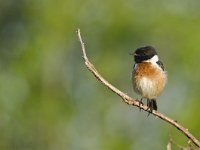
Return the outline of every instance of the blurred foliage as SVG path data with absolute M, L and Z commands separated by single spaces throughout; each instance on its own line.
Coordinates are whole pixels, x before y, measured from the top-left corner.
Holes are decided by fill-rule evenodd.
M 200 122 L 197 118 L 200 114 L 199 109 L 200 67 L 199 51 L 200 32 L 199 28 L 200 24 L 200 0 L 174 0 L 164 1 L 154 0 L 150 1 L 138 0 L 99 0 L 95 1 L 91 0 L 82 1 L 78 0 L 71 1 L 67 0 L 46 0 L 42 1 L 36 0 L 7 0 L 0 2 L 0 134 L 0 149 L 5 150 L 33 150 L 37 149 L 82 150 L 103 150 L 165 149 L 171 136 L 177 143 L 186 146 L 188 140 L 178 131 L 167 124 L 132 107 L 126 105 L 115 95 L 97 82 L 95 78 L 88 72 L 83 63 L 80 47 L 75 31 L 80 28 L 87 48 L 88 56 L 102 75 L 118 88 L 132 96 L 137 97 L 133 91 L 130 79 L 130 75 L 133 63 L 133 59 L 128 54 L 140 46 L 151 45 L 155 47 L 168 72 L 168 84 L 164 92 L 158 99 L 159 110 L 177 120 L 191 131 L 195 136 L 200 138 Z

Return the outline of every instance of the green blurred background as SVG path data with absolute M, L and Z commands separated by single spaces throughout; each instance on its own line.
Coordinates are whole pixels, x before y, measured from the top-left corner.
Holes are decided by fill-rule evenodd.
M 89 58 L 103 76 L 119 89 L 133 97 L 139 97 L 133 92 L 130 77 L 134 59 L 128 54 L 140 46 L 151 45 L 155 47 L 168 72 L 168 84 L 158 101 L 159 111 L 177 120 L 187 128 L 200 140 L 200 113 L 199 109 L 200 85 L 200 51 L 199 47 L 200 39 L 200 0 L 171 0 L 167 1 L 153 0 L 149 1 L 139 0 L 87 0 L 83 1 L 79 0 L 43 0 L 1 0 L 0 5 L 0 150 L 112 150 L 165 149 L 170 137 L 179 144 L 186 146 L 188 141 L 177 129 L 151 115 L 147 118 L 147 113 L 125 104 L 121 99 L 99 83 L 86 68 L 83 62 L 80 46 L 75 30 L 80 27 L 87 50 Z

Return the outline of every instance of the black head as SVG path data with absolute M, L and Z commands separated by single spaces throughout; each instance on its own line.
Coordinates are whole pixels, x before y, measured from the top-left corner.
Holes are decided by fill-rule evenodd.
M 137 49 L 136 50 L 133 55 L 134 55 L 134 59 L 136 63 L 141 63 L 141 62 L 149 59 L 158 54 L 156 53 L 155 49 L 151 46 L 144 46 L 146 47 L 142 47 Z

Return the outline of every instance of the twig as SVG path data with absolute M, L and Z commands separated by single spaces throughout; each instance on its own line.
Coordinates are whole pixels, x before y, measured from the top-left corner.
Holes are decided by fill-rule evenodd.
M 169 141 L 167 145 L 167 150 L 171 150 L 171 142 Z
M 86 54 L 85 45 L 83 41 L 81 36 L 80 29 L 78 29 L 77 32 L 78 37 L 81 45 L 83 56 L 84 62 L 85 60 L 85 64 L 89 70 L 99 81 L 100 82 L 104 85 L 109 89 L 118 95 L 123 99 L 123 101 L 129 105 L 132 105 L 138 107 L 143 110 L 151 113 L 155 116 L 167 122 L 178 129 L 183 134 L 187 137 L 198 147 L 200 147 L 200 142 L 185 128 L 174 120 L 164 115 L 159 112 L 154 110 L 151 112 L 146 105 L 140 105 L 138 101 L 137 100 L 130 97 L 126 94 L 119 90 L 115 87 L 112 85 L 99 74 L 93 65 L 89 60 Z
M 174 141 L 171 139 L 173 138 L 171 138 L 168 144 L 171 143 L 169 144 L 174 144 L 178 149 L 183 150 L 193 150 L 189 148 L 191 147 L 184 147 L 178 144 Z
M 189 139 L 188 144 L 188 146 L 186 147 L 184 147 L 175 142 L 171 137 L 167 145 L 167 150 L 172 150 L 170 149 L 172 144 L 176 146 L 178 149 L 183 150 L 194 150 L 192 146 Z M 195 150 L 199 150 L 199 148 L 195 149 Z

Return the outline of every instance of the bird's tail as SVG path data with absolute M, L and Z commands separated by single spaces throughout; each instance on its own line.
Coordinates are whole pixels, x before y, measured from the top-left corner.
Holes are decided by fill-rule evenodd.
M 153 110 L 157 110 L 157 104 L 156 99 L 151 99 L 147 102 L 149 103 L 147 104 L 149 108 Z
M 151 99 L 152 107 L 154 110 L 157 110 L 157 104 L 156 99 Z

